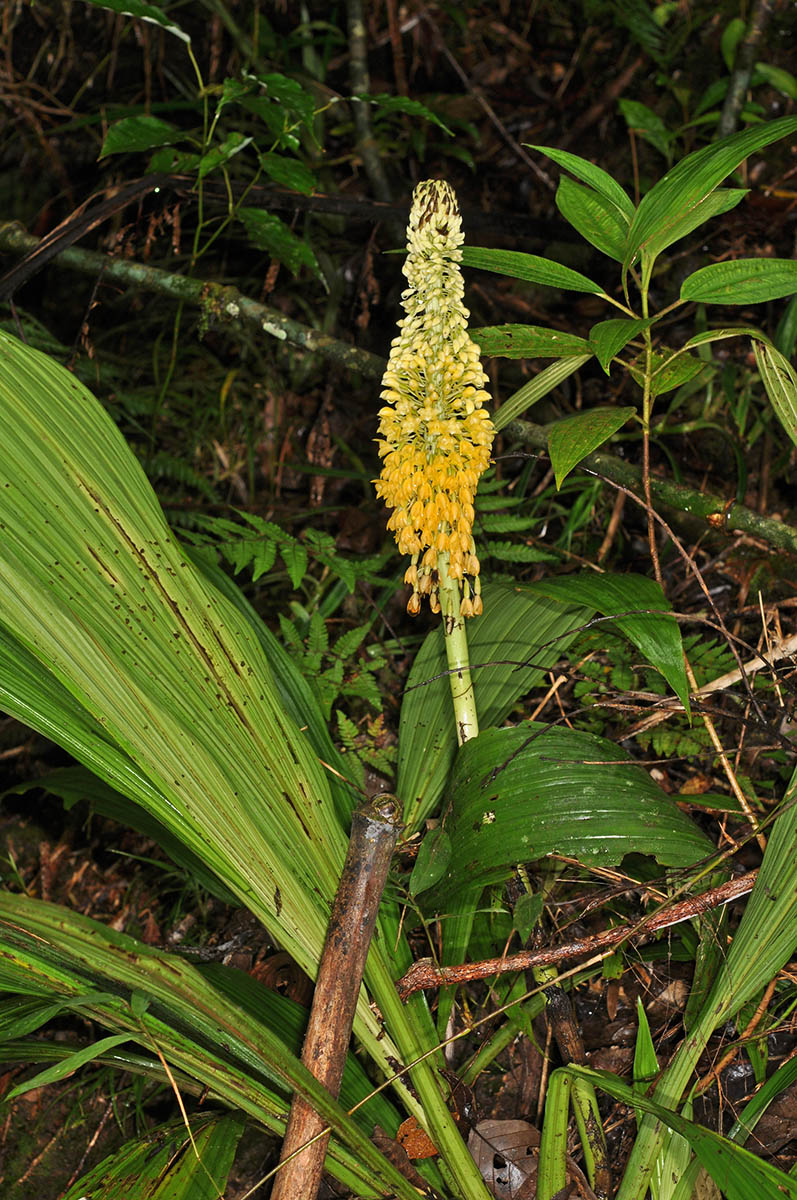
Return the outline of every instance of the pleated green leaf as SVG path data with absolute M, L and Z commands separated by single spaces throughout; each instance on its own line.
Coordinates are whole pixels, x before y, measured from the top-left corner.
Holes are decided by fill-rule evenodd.
M 591 617 L 593 609 L 556 598 L 548 598 L 535 586 L 490 585 L 484 588 L 484 613 L 467 627 L 472 676 L 475 682 L 480 729 L 503 721 L 518 698 L 541 684 L 545 673 L 565 653 L 578 627 Z M 442 630 L 438 626 L 427 637 L 413 664 L 401 708 L 397 792 L 403 803 L 405 821 L 411 830 L 417 829 L 439 801 L 456 754 L 456 736 Z
M 486 730 L 460 748 L 447 793 L 451 813 L 445 826 L 453 844 L 450 865 L 434 893 L 436 902 L 445 902 L 462 889 L 503 881 L 518 862 L 536 860 L 555 852 L 579 858 L 591 865 L 614 866 L 628 853 L 650 854 L 666 866 L 687 866 L 711 854 L 713 845 L 631 757 L 610 741 L 568 729 L 529 723 L 518 727 Z
M 612 621 L 637 647 L 651 664 L 659 670 L 675 692 L 689 714 L 690 709 L 688 683 L 684 664 L 682 639 L 679 625 L 669 611 L 669 605 L 660 586 L 652 579 L 638 575 L 597 574 L 590 572 L 564 578 L 555 578 L 543 581 L 538 586 L 541 592 L 561 600 L 589 605 Z
M 339 1177 L 357 1175 L 360 1187 L 368 1183 L 390 1196 L 393 1190 L 411 1200 L 411 1189 L 368 1140 L 376 1111 L 393 1124 L 390 1107 L 375 1098 L 376 1109 L 354 1120 L 315 1080 L 295 1055 L 303 1020 L 293 1007 L 253 982 L 257 997 L 255 1013 L 251 986 L 226 980 L 223 989 L 216 985 L 219 975 L 205 974 L 183 959 L 147 946 L 66 909 L 27 897 L 0 892 L 0 989 L 36 996 L 58 996 L 64 1008 L 74 1009 L 110 1031 L 110 1038 L 81 1051 L 89 1060 L 130 1039 L 154 1051 L 156 1047 L 171 1065 L 209 1088 L 212 1095 L 245 1112 L 270 1129 L 281 1133 L 292 1092 L 303 1095 L 329 1123 L 343 1141 L 330 1149 L 329 1168 Z M 355 1069 L 346 1098 L 353 1105 L 371 1089 L 364 1071 Z M 286 1011 L 287 1041 L 279 1032 Z M 64 1070 L 63 1061 L 50 1070 Z
M 190 1136 L 185 1124 L 178 1122 L 162 1125 L 143 1136 L 127 1143 L 84 1176 L 68 1191 L 62 1200 L 120 1200 L 121 1196 L 126 1200 L 218 1200 L 224 1193 L 229 1173 L 244 1126 L 235 1116 L 214 1114 L 200 1114 L 190 1118 Z
M 262 638 L 247 614 L 200 571 L 169 530 L 147 479 L 107 414 L 78 380 L 41 354 L 0 333 L 0 624 L 12 680 L 3 681 L 23 721 L 42 727 L 108 783 L 136 801 L 218 875 L 226 887 L 261 920 L 308 974 L 315 976 L 346 847 L 346 828 L 306 722 L 299 727 L 270 669 Z M 384 905 L 366 964 L 366 983 L 378 1007 L 372 1009 L 364 986 L 357 1007 L 354 1032 L 383 1075 L 395 1077 L 396 1062 L 419 1060 L 411 1070 L 414 1094 L 401 1078 L 394 1084 L 409 1111 L 427 1125 L 458 1188 L 484 1197 L 484 1185 L 447 1108 L 439 1081 L 424 1053 L 435 1047 L 433 1026 L 423 1004 L 400 1005 L 393 982 L 409 954 L 389 905 Z M 385 920 L 392 931 L 389 941 L 382 934 Z
M 764 386 L 771 403 L 784 429 L 793 442 L 797 443 L 797 373 L 787 358 L 771 344 L 754 339 L 753 344 L 754 352 Z
M 729 1139 L 686 1118 L 637 1093 L 610 1072 L 575 1066 L 562 1069 L 572 1076 L 583 1078 L 622 1102 L 657 1118 L 686 1139 L 700 1162 L 728 1200 L 797 1200 L 797 1180 L 772 1164 L 751 1153 Z M 648 1180 L 644 1180 L 644 1190 L 647 1191 Z
M 166 525 L 144 474 L 106 413 L 78 381 L 49 359 L 0 334 L 0 426 L 4 432 L 0 467 L 0 617 L 9 639 L 23 647 L 29 682 L 46 682 L 72 702 L 61 723 L 69 727 L 66 740 L 86 739 L 98 725 L 104 741 L 130 762 L 137 777 L 137 801 L 146 790 L 148 811 L 221 874 L 223 881 L 279 933 L 280 938 L 305 969 L 313 971 L 322 946 L 328 910 L 344 851 L 343 832 L 329 803 L 328 781 L 305 739 L 287 718 L 260 645 L 243 617 L 197 572 Z M 97 739 L 94 752 L 101 757 L 107 752 Z M 40 680 L 31 680 L 33 658 Z

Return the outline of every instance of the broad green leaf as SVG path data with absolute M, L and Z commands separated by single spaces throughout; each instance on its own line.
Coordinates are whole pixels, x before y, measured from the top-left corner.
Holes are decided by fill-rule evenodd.
M 238 209 L 236 215 L 245 228 L 250 242 L 258 249 L 266 252 L 285 264 L 296 277 L 304 266 L 318 275 L 319 269 L 315 254 L 308 244 L 294 234 L 284 222 L 274 214 L 257 208 L 244 206 Z
M 679 625 L 669 610 L 669 605 L 659 585 L 652 579 L 638 575 L 595 574 L 591 572 L 565 578 L 549 579 L 536 585 L 542 593 L 575 603 L 587 605 L 612 620 L 662 674 L 689 713 L 689 691 L 683 659 L 683 648 Z
M 548 448 L 555 474 L 556 486 L 560 488 L 564 480 L 573 468 L 588 454 L 603 444 L 637 412 L 634 407 L 619 408 L 595 408 L 558 421 L 548 431 Z
M 353 96 L 352 101 L 372 104 L 379 112 L 399 112 L 428 121 L 438 126 L 449 136 L 453 136 L 452 131 L 434 111 L 420 101 L 405 96 L 383 93 L 376 95 L 362 94 Z
M 628 221 L 618 210 L 616 206 L 591 188 L 576 183 L 566 176 L 562 176 L 556 194 L 556 204 L 563 217 L 589 242 L 604 254 L 618 261 L 623 261 Z
M 269 176 L 278 183 L 285 187 L 307 194 L 311 194 L 318 184 L 313 172 L 302 162 L 297 158 L 270 152 L 259 154 L 259 160 L 260 164 Z
M 710 1037 L 716 1028 L 733 1018 L 745 1004 L 764 988 L 788 961 L 794 949 L 794 930 L 797 917 L 797 775 L 795 771 L 786 791 L 778 816 L 771 830 L 761 866 L 740 923 L 698 1020 L 658 1083 L 654 1096 L 656 1102 L 668 1109 L 676 1106 Z M 643 1200 L 650 1166 L 658 1154 L 661 1143 L 661 1121 L 647 1115 L 642 1123 L 617 1200 Z
M 662 118 L 641 102 L 622 98 L 618 102 L 619 107 L 629 129 L 639 133 L 665 157 L 670 158 L 670 149 L 673 137 Z
M 570 152 L 551 147 L 535 145 L 529 147 L 545 155 L 574 175 L 612 203 L 626 219 L 627 226 L 634 217 L 635 208 L 630 198 L 621 186 L 606 171 L 592 163 Z
M 466 266 L 481 269 L 546 286 L 604 296 L 604 289 L 580 273 L 551 260 L 517 251 L 483 248 L 465 245 L 462 249 L 462 263 Z
M 63 1059 L 19 1084 L 4 1095 L 4 1100 L 8 1102 L 37 1088 L 68 1078 L 83 1066 L 111 1050 L 131 1040 L 131 1034 L 121 1034 L 100 1039 L 81 1049 L 71 1053 Z
M 451 857 L 451 844 L 447 833 L 441 826 L 428 831 L 421 843 L 416 861 L 411 874 L 408 887 L 410 896 L 414 897 L 436 884 L 446 871 Z
M 757 303 L 792 295 L 797 292 L 797 260 L 762 258 L 744 259 L 712 264 L 693 273 L 682 284 L 680 296 L 682 300 L 730 305 Z
M 476 328 L 468 331 L 479 348 L 482 355 L 515 358 L 552 357 L 556 358 L 590 354 L 591 347 L 585 339 L 570 333 L 530 325 L 509 324 Z
M 305 738 L 287 717 L 260 645 L 247 621 L 196 571 L 168 529 L 147 479 L 108 416 L 75 377 L 14 339 L 0 333 L 0 420 L 7 431 L 0 454 L 0 521 L 5 529 L 0 545 L 0 620 L 27 654 L 18 664 L 34 725 L 54 724 L 60 742 L 81 748 L 82 761 L 136 801 L 219 874 L 224 884 L 274 929 L 305 969 L 314 974 L 345 848 L 344 834 L 332 809 L 326 779 Z
M 674 354 L 660 351 L 651 354 L 651 367 L 650 392 L 654 397 L 675 389 L 695 378 L 702 371 L 711 369 L 710 364 L 681 351 Z M 628 365 L 629 372 L 640 386 L 644 384 L 644 371 L 641 365 L 641 359 Z
M 589 334 L 589 343 L 594 350 L 597 358 L 607 375 L 610 373 L 610 364 L 613 358 L 639 333 L 650 327 L 656 321 L 656 317 L 640 319 L 628 318 L 614 318 L 603 321 L 592 327 Z
M 503 428 L 574 373 L 592 357 L 590 353 L 566 358 L 547 367 L 507 399 L 493 415 L 493 424 L 497 431 Z
M 571 1075 L 589 1080 L 594 1086 L 626 1104 L 635 1107 L 656 1118 L 684 1137 L 703 1166 L 728 1200 L 797 1200 L 797 1180 L 723 1136 L 692 1121 L 648 1098 L 640 1095 L 610 1072 L 583 1067 L 560 1068 Z M 645 1178 L 643 1187 L 646 1193 L 649 1180 Z M 637 1189 L 642 1188 L 642 1180 L 636 1180 Z
M 202 179 L 227 162 L 233 157 L 252 143 L 253 139 L 245 136 L 237 131 L 231 131 L 222 143 L 212 148 L 202 156 L 198 170 L 198 177 Z
M 184 1123 L 176 1122 L 160 1126 L 141 1137 L 128 1142 L 113 1154 L 106 1158 L 69 1189 L 63 1200 L 138 1200 L 218 1200 L 225 1192 L 229 1173 L 244 1126 L 239 1117 L 209 1113 L 190 1117 L 190 1135 Z
M 100 154 L 100 159 L 116 153 L 138 152 L 172 144 L 185 139 L 185 133 L 170 123 L 156 117 L 141 115 L 122 119 L 109 127 Z
M 756 72 L 762 76 L 770 86 L 781 92 L 791 100 L 797 100 L 797 78 L 791 73 L 783 68 L 762 62 L 757 62 L 755 66 Z
M 150 485 L 110 417 L 78 380 L 46 357 L 0 331 L 0 527 L 0 630 L 27 655 L 30 722 L 52 720 L 62 744 L 83 743 L 86 763 L 95 758 L 118 771 L 110 784 L 129 783 L 133 797 L 207 863 L 311 976 L 315 975 L 346 848 L 345 827 L 309 735 L 290 719 L 253 624 L 193 564 L 169 530 Z M 366 985 L 385 1020 L 379 1021 L 364 989 L 358 1002 L 354 1033 L 382 1075 L 395 1076 L 395 1060 L 416 1059 L 420 1047 L 434 1051 L 434 1028 L 424 1005 L 400 1005 L 392 973 L 408 966 L 409 948 L 399 931 L 396 906 L 384 902 L 366 968 Z M 430 1062 L 425 1057 L 410 1069 L 414 1095 L 400 1079 L 394 1084 L 409 1111 L 424 1122 L 462 1193 L 484 1196 L 483 1182 L 459 1135 Z
M 547 597 L 534 586 L 485 585 L 483 614 L 468 625 L 468 643 L 481 729 L 503 721 L 518 698 L 542 683 L 545 673 L 565 652 L 579 626 L 591 617 L 594 609 L 570 601 Z M 456 753 L 456 737 L 442 631 L 438 627 L 427 636 L 410 672 L 401 709 L 397 792 L 401 799 L 409 833 L 417 830 L 439 802 Z
M 774 346 L 754 339 L 753 347 L 761 378 L 771 403 L 783 427 L 793 442 L 797 443 L 797 374 L 789 361 Z
M 678 231 L 687 227 L 692 213 L 745 158 L 780 138 L 790 136 L 797 132 L 797 117 L 784 117 L 769 123 L 748 128 L 690 154 L 673 167 L 642 199 L 629 229 L 624 269 L 628 268 L 645 248 L 652 256 L 654 241 L 659 251 L 684 233 Z
M 617 866 L 628 853 L 650 854 L 666 866 L 687 866 L 712 853 L 713 844 L 653 781 L 648 773 L 613 742 L 569 729 L 529 723 L 516 727 L 484 730 L 460 747 L 447 792 L 451 810 L 446 826 L 453 849 L 448 871 L 433 893 L 436 907 L 444 904 L 461 890 L 504 881 L 519 862 L 537 860 L 556 852 L 595 866 Z
M 190 37 L 163 12 L 159 7 L 141 0 L 85 0 L 93 6 L 154 23 L 190 45 Z
M 642 252 L 649 271 L 653 261 L 660 252 L 673 243 L 685 237 L 707 221 L 732 209 L 739 204 L 747 193 L 745 189 L 727 189 L 716 189 L 677 220 L 665 221 L 657 232 L 653 234 L 643 248 Z

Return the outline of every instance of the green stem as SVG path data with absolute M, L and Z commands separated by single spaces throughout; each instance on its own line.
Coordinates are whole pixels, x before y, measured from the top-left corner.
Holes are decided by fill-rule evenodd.
M 448 554 L 442 551 L 438 557 L 439 593 L 451 692 L 458 741 L 459 745 L 477 736 L 479 731 L 474 689 L 471 679 L 465 620 L 460 611 L 460 593 L 458 581 L 448 573 Z

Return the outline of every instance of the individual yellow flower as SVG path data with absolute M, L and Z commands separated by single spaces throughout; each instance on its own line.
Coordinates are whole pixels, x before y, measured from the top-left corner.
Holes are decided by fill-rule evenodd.
M 473 539 L 474 498 L 479 478 L 489 464 L 494 429 L 483 403 L 489 400 L 477 347 L 467 334 L 468 311 L 463 304 L 464 284 L 460 268 L 462 235 L 460 214 L 454 191 L 445 181 L 427 180 L 415 188 L 407 233 L 408 255 L 403 269 L 409 284 L 401 299 L 407 315 L 398 322 L 400 334 L 394 339 L 382 385 L 378 448 L 384 464 L 375 489 L 392 511 L 387 528 L 394 532 L 400 553 L 411 555 L 411 565 L 404 578 L 413 588 L 407 611 L 418 613 L 422 596 L 427 595 L 433 612 L 438 612 L 438 556 L 445 553 L 448 573 L 460 583 L 462 615 L 476 615 L 482 611 L 478 560 Z

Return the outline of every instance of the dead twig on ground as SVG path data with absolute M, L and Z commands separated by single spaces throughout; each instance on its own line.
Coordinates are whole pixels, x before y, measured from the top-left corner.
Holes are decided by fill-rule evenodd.
M 752 871 L 699 895 L 689 897 L 636 922 L 627 924 L 557 947 L 534 951 L 527 951 L 474 963 L 439 967 L 430 959 L 422 959 L 413 964 L 396 984 L 400 997 L 404 1002 L 417 991 L 470 982 L 499 974 L 566 962 L 584 956 L 596 956 L 595 962 L 611 953 L 622 943 L 632 938 L 644 937 L 733 901 L 751 892 L 758 872 Z

